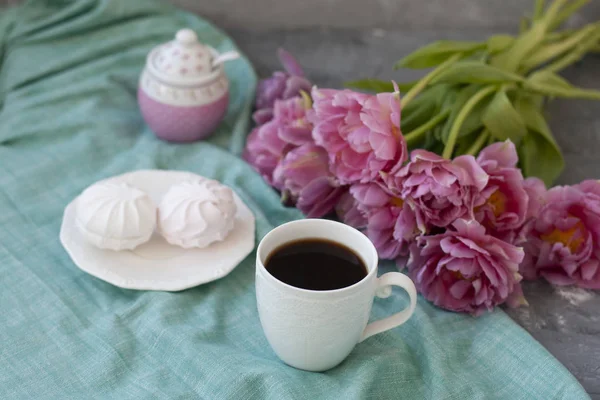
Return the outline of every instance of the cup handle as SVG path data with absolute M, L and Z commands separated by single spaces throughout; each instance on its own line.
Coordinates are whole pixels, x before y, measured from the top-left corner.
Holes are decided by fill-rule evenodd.
M 389 317 L 368 324 L 363 332 L 360 342 L 361 342 L 369 337 L 396 327 L 406 322 L 412 315 L 416 307 L 417 299 L 417 294 L 415 286 L 411 279 L 407 276 L 398 272 L 388 272 L 377 279 L 377 289 L 376 296 L 382 298 L 387 298 L 391 293 L 391 285 L 403 288 L 409 294 L 410 303 L 408 307 L 401 311 Z

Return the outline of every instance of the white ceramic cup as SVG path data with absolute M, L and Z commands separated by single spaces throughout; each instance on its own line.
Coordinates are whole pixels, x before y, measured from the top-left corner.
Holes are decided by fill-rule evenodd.
M 286 223 L 272 230 L 263 238 L 258 247 L 256 266 L 256 294 L 260 320 L 267 339 L 277 356 L 290 366 L 309 371 L 325 371 L 341 363 L 350 353 L 356 344 L 371 336 L 401 325 L 411 317 L 416 306 L 417 296 L 414 284 L 407 276 L 398 272 L 389 272 L 377 278 L 378 257 L 375 247 L 365 235 L 350 226 L 334 221 L 319 219 L 306 219 Z M 298 288 L 279 281 L 267 271 L 264 265 L 269 255 L 281 245 L 304 238 L 320 238 L 337 242 L 353 250 L 361 257 L 368 269 L 368 275 L 356 284 L 336 290 L 316 291 Z M 374 297 L 388 297 L 391 293 L 391 284 L 403 288 L 409 294 L 410 304 L 406 309 L 386 318 L 367 325 Z

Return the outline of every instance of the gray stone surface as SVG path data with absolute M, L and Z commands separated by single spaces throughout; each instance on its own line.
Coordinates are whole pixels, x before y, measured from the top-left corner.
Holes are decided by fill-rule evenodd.
M 307 74 L 321 87 L 340 87 L 344 81 L 361 77 L 378 77 L 384 79 L 411 80 L 419 75 L 413 71 L 392 71 L 391 66 L 401 55 L 433 40 L 445 38 L 466 39 L 481 39 L 496 31 L 488 29 L 391 31 L 379 29 L 335 29 L 320 28 L 316 29 L 278 29 L 263 31 L 240 29 L 228 29 L 230 33 L 253 62 L 259 75 L 266 76 L 279 67 L 275 52 L 278 46 L 282 46 L 294 53 L 305 67 Z M 594 399 L 600 399 L 600 292 L 574 288 L 555 288 L 542 281 L 526 283 L 524 291 L 531 306 L 507 311 L 510 316 L 540 342 L 573 373 Z M 573 100 L 569 101 L 557 100 L 549 104 L 547 110 L 551 126 L 565 154 L 568 167 L 558 182 L 566 184 L 574 183 L 583 179 L 600 177 L 600 102 Z M 564 76 L 577 85 L 600 89 L 600 56 L 592 56 L 565 72 Z
M 533 6 L 534 0 L 301 0 L 231 0 L 209 1 L 187 0 L 170 0 L 175 4 L 214 20 L 221 26 L 228 28 L 265 29 L 293 29 L 307 27 L 351 28 L 353 29 L 377 27 L 382 29 L 403 30 L 414 29 L 418 30 L 431 28 L 440 29 L 476 29 L 480 28 L 503 29 L 513 27 L 523 14 L 529 13 Z M 598 19 L 600 12 L 600 1 L 594 0 L 586 8 L 575 17 L 574 21 Z

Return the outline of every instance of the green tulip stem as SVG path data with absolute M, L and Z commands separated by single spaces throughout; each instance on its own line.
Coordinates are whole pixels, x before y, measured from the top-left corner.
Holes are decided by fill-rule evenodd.
M 600 28 L 595 33 L 585 39 L 576 47 L 558 59 L 549 64 L 541 69 L 556 73 L 577 62 L 584 57 L 586 53 L 595 47 L 600 39 Z
M 574 51 L 569 53 L 557 60 L 542 69 L 553 72 L 558 72 L 564 69 L 580 60 L 584 56 L 578 51 Z
M 530 21 L 531 22 L 529 18 L 525 16 L 522 16 L 519 23 L 519 33 L 521 34 L 525 32 L 529 29 L 530 25 Z
M 450 109 L 448 109 L 443 112 L 437 115 L 425 123 L 415 129 L 404 135 L 405 140 L 408 146 L 414 145 L 422 136 L 440 123 L 444 121 L 448 117 L 450 113 Z
M 542 17 L 545 6 L 545 0 L 536 0 L 535 5 L 534 13 L 533 15 L 533 19 L 536 20 L 540 19 Z
M 559 13 L 561 10 L 570 0 L 555 0 L 548 8 L 545 14 L 542 19 L 548 29 L 551 26 L 560 18 Z
M 596 30 L 598 29 L 593 23 L 586 26 L 560 41 L 553 44 L 542 47 L 526 59 L 522 64 L 522 69 L 525 71 L 530 71 L 535 69 L 539 66 L 566 53 L 572 49 L 581 45 L 582 41 L 586 43 L 591 35 L 597 37 Z
M 485 128 L 478 136 L 474 143 L 470 147 L 465 154 L 476 156 L 489 139 L 490 135 L 489 131 Z
M 474 107 L 482 100 L 489 95 L 497 90 L 497 86 L 488 86 L 481 89 L 472 96 L 463 107 L 457 116 L 453 123 L 449 133 L 447 142 L 442 155 L 446 160 L 451 158 L 457 141 L 460 130 L 465 120 Z
M 458 53 L 449 58 L 420 80 L 419 80 L 417 84 L 411 88 L 401 100 L 401 107 L 403 108 L 413 99 L 426 88 L 430 81 L 433 79 L 441 72 L 449 66 L 460 59 L 462 55 L 461 53 Z
M 565 29 L 557 32 L 553 32 L 546 35 L 544 41 L 545 43 L 549 43 L 559 41 L 567 38 L 577 31 L 573 29 Z
M 580 8 L 587 4 L 591 0 L 578 0 L 567 6 L 558 14 L 554 20 L 550 25 L 550 30 L 554 30 L 559 26 Z

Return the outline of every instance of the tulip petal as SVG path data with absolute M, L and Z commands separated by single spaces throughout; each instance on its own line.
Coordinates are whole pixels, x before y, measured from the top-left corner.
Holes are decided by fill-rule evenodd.
M 449 290 L 453 297 L 459 299 L 463 298 L 466 293 L 472 288 L 472 286 L 471 282 L 464 280 L 459 280 L 452 285 Z

